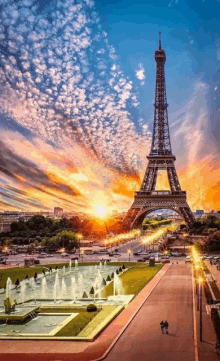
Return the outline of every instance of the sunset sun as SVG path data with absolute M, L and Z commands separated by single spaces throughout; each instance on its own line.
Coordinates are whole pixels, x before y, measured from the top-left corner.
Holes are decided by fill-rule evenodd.
M 104 216 L 105 212 L 106 214 L 105 208 L 101 207 L 103 206 L 98 206 L 96 209 L 96 214 L 99 216 Z

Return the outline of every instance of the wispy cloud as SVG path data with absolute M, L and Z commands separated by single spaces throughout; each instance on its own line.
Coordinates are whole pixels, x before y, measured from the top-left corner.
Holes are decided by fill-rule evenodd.
M 0 47 L 2 54 L 1 58 L 0 83 L 1 87 L 0 102 L 0 110 L 5 117 L 13 119 L 21 125 L 46 140 L 65 148 L 70 146 L 75 142 L 82 145 L 90 152 L 107 163 L 116 164 L 119 168 L 124 166 L 124 159 L 131 169 L 137 169 L 138 149 L 143 142 L 142 138 L 136 130 L 136 125 L 132 121 L 128 109 L 133 108 L 133 112 L 139 117 L 137 108 L 138 104 L 137 96 L 133 90 L 132 81 L 128 79 L 118 65 L 115 50 L 108 42 L 106 33 L 102 31 L 93 1 L 82 1 L 77 4 L 72 0 L 52 1 L 46 10 L 40 13 L 33 1 L 18 0 L 5 2 L 1 1 L 2 10 Z
M 136 73 L 136 78 L 140 80 L 141 81 L 141 85 L 144 85 L 145 81 L 144 83 L 145 77 L 145 71 L 144 67 L 142 63 L 141 62 L 138 66 L 138 68 L 135 73 Z

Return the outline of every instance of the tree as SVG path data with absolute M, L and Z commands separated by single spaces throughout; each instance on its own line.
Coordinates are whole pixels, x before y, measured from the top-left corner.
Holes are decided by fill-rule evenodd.
M 210 234 L 206 240 L 204 247 L 205 247 L 206 251 L 219 251 L 220 249 L 220 231 L 213 232 L 215 233 Z
M 64 247 L 70 250 L 70 249 L 77 248 L 79 247 L 78 243 L 78 239 L 77 235 L 73 232 L 65 230 L 64 230 L 56 236 L 58 240 L 59 245 L 60 247 Z

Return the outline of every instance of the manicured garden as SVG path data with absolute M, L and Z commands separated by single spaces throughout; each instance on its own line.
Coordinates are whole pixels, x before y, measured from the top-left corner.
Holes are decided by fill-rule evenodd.
M 0 288 L 4 288 L 6 284 L 8 276 L 12 279 L 12 283 L 15 283 L 17 279 L 18 278 L 20 282 L 25 279 L 26 276 L 33 277 L 35 273 L 39 274 L 43 272 L 43 270 L 46 271 L 50 268 L 55 269 L 57 266 L 60 270 L 65 265 L 67 268 L 69 265 L 69 263 L 63 263 L 59 264 L 49 264 L 37 266 L 29 267 L 15 267 L 11 268 L 3 269 L 0 270 Z M 123 265 L 124 263 L 125 267 L 133 267 L 137 266 L 140 268 L 148 266 L 144 262 L 143 264 L 136 262 L 111 262 L 110 265 L 116 265 L 119 267 Z M 97 265 L 100 263 L 98 262 L 91 262 L 89 263 L 79 263 L 79 266 L 93 265 Z
M 97 304 L 91 305 L 92 309 L 88 311 L 87 307 L 90 307 L 82 304 L 73 304 L 62 305 L 58 304 L 51 306 L 41 306 L 37 312 L 50 314 L 57 313 L 79 313 L 76 317 L 72 319 L 61 329 L 53 336 L 58 337 L 80 337 L 84 339 L 91 340 L 117 316 L 123 309 L 125 305 L 111 304 Z M 109 264 L 117 267 L 117 272 L 122 286 L 119 292 L 120 295 L 136 295 L 153 277 L 163 266 L 163 264 L 158 264 L 151 267 L 147 263 L 131 262 L 113 262 Z M 19 267 L 2 270 L 0 274 L 0 284 L 3 288 L 9 276 L 14 284 L 17 278 L 21 281 L 28 275 L 29 277 L 33 277 L 35 273 L 40 273 L 46 269 L 59 267 L 61 269 L 64 265 L 68 267 L 68 263 L 44 265 L 30 267 Z M 95 297 L 106 298 L 109 296 L 114 294 L 113 286 L 113 282 L 109 282 Z M 91 265 L 100 264 L 96 262 L 97 263 L 83 263 L 79 265 Z M 113 280 L 111 272 L 107 278 Z
M 141 291 L 141 290 L 151 279 L 163 266 L 163 264 L 158 264 L 154 266 L 150 267 L 146 264 L 139 264 L 135 266 L 135 265 L 120 276 L 120 280 L 121 280 L 123 286 L 122 287 L 121 293 L 126 295 L 129 294 L 136 294 Z M 113 282 L 109 284 L 101 291 L 101 297 L 107 297 L 111 295 L 113 295 Z

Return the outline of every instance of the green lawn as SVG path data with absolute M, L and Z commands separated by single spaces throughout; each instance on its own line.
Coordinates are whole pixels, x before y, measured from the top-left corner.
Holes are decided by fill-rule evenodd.
M 120 276 L 120 280 L 121 280 L 123 284 L 123 288 L 121 294 L 137 294 L 163 266 L 163 264 L 158 264 L 152 267 L 147 266 L 149 265 L 143 264 L 138 264 L 138 268 L 137 266 L 130 269 Z M 101 297 L 108 297 L 109 295 L 113 295 L 113 282 L 109 284 L 102 290 L 101 295 Z
M 79 312 L 79 315 L 77 316 L 66 325 L 55 335 L 56 337 L 60 336 L 65 337 L 72 336 L 76 336 L 79 334 L 84 337 L 89 335 L 94 329 L 100 325 L 102 321 L 106 319 L 117 306 L 113 305 L 102 305 L 102 308 L 96 312 L 86 312 L 85 310 L 81 310 L 81 311 L 76 309 L 75 312 Z
M 56 337 L 61 336 L 77 336 L 87 325 L 99 312 L 100 311 L 94 312 L 89 312 L 83 311 L 85 312 L 81 312 L 72 320 L 65 326 L 56 334 Z
M 68 267 L 69 263 L 62 263 L 58 264 L 52 264 L 42 265 L 30 267 L 15 267 L 11 268 L 3 269 L 0 270 L 0 288 L 4 288 L 6 284 L 8 276 L 12 281 L 14 284 L 17 278 L 21 281 L 28 275 L 29 277 L 33 277 L 35 273 L 42 273 L 43 269 L 51 267 L 54 269 L 57 265 L 60 269 L 64 266 Z M 108 264 L 113 265 L 118 265 L 118 267 L 122 266 L 123 264 L 127 267 L 135 266 L 142 267 L 146 267 L 146 264 L 142 264 L 137 262 L 113 262 Z M 97 265 L 100 263 L 98 262 L 91 262 L 89 263 L 79 263 L 79 266 L 92 265 Z

